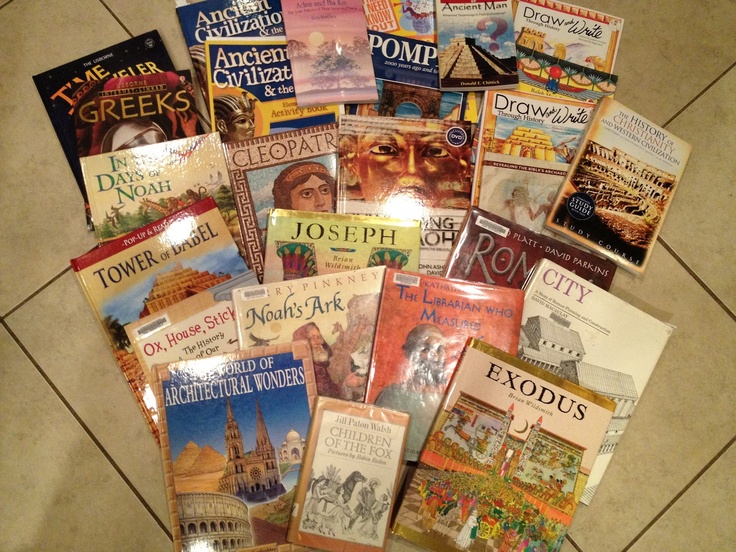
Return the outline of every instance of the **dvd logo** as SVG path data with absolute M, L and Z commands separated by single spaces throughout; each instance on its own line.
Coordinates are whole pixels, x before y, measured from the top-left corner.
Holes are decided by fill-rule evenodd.
M 403 62 L 424 65 L 428 65 L 429 61 L 437 58 L 437 49 L 435 45 L 418 42 L 414 44 L 406 41 L 401 42 L 394 38 L 384 38 L 383 36 L 370 32 L 369 37 L 372 50 L 380 50 L 381 54 L 387 59 L 393 59 L 397 58 Z
M 446 138 L 449 144 L 457 147 L 461 146 L 465 144 L 467 140 L 467 136 L 466 132 L 463 128 L 459 127 L 453 127 L 448 130 L 446 134 Z

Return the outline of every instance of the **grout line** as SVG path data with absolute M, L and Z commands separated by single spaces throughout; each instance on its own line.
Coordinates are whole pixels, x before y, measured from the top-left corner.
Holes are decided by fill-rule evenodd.
M 132 39 L 135 36 L 126 26 L 121 20 L 107 4 L 104 0 L 98 0 L 101 4 L 110 14 L 115 20 Z
M 58 274 L 50 279 L 48 281 L 18 303 L 17 305 L 13 307 L 6 313 L 2 317 L 3 320 L 6 319 L 26 304 L 31 300 L 37 296 L 47 288 L 58 280 L 72 269 L 71 265 Z
M 150 506 L 123 471 L 118 465 L 68 401 L 22 343 L 21 341 L 4 320 L 0 320 L 0 324 L 9 334 L 13 340 L 30 361 L 58 398 L 109 463 L 130 489 L 142 505 L 168 537 L 173 541 L 172 535 L 168 528 L 155 513 Z
M 688 102 L 678 111 L 663 124 L 661 125 L 664 129 L 671 123 L 682 113 L 686 110 L 708 91 L 725 76 L 729 72 L 736 66 L 736 62 L 734 62 L 708 85 L 695 96 Z

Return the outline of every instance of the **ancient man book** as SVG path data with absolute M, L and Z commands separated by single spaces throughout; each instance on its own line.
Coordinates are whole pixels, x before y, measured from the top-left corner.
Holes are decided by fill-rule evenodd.
M 420 251 L 420 222 L 415 220 L 359 215 L 351 215 L 280 209 L 272 209 L 268 218 L 264 263 L 263 283 L 278 282 L 375 266 L 384 266 L 414 271 L 418 271 Z
M 691 150 L 691 145 L 618 102 L 607 97 L 599 103 L 574 161 L 546 219 L 546 227 L 579 244 L 609 258 L 627 270 L 640 275 L 644 273 L 656 240 L 684 172 Z
M 445 268 L 445 277 L 520 289 L 533 270 L 537 261 L 544 258 L 550 259 L 585 279 L 606 290 L 610 288 L 617 265 L 612 261 L 545 235 L 539 234 L 478 207 L 472 207 L 468 212 Z
M 294 506 L 287 536 L 291 543 L 334 552 L 380 552 L 385 548 L 390 516 L 396 500 L 409 415 L 397 411 L 349 401 L 318 396 L 308 436 L 305 456 L 294 500 Z
M 374 267 L 315 276 L 294 281 L 277 282 L 233 290 L 233 301 L 238 339 L 242 349 L 258 345 L 275 344 L 307 338 L 312 352 L 314 369 L 319 395 L 363 402 L 372 352 L 379 302 L 384 280 L 385 266 Z
M 316 393 L 309 349 L 306 342 L 301 341 L 278 346 L 258 347 L 239 352 L 155 366 L 156 397 L 161 413 L 161 446 L 175 551 L 198 549 L 215 550 L 225 539 L 230 545 L 228 549 L 246 550 L 255 547 L 286 545 L 286 533 L 297 481 L 304 462 L 305 444 Z
M 642 393 L 674 328 L 547 259 L 539 261 L 526 285 L 521 335 L 518 356 L 528 362 L 607 397 L 616 403 L 616 408 L 586 485 L 582 500 L 586 505 L 590 502 L 616 447 L 620 440 Z
M 145 226 L 134 232 L 98 247 L 70 262 L 111 346 L 114 355 L 145 416 L 154 435 L 158 436 L 155 414 L 155 401 L 150 385 L 125 332 L 125 325 L 211 287 L 237 277 L 249 271 L 213 199 L 209 197 L 174 214 Z
M 416 461 L 438 408 L 450 377 L 468 337 L 478 337 L 510 353 L 515 353 L 518 343 L 524 295 L 519 289 L 452 280 L 438 276 L 419 275 L 387 268 L 381 299 L 365 402 L 404 411 L 412 415 L 405 453 L 405 460 Z
M 236 205 L 241 232 L 247 245 L 246 250 L 248 264 L 263 281 L 264 242 L 269 210 L 275 208 L 325 212 L 335 212 L 338 155 L 337 142 L 337 124 L 319 125 L 225 144 L 225 152 Z
M 435 0 L 439 71 L 439 87 L 443 90 L 478 91 L 499 88 L 514 88 L 518 83 L 516 51 L 514 40 L 514 32 L 512 0 L 481 2 L 474 0 Z
M 477 339 L 470 340 L 456 369 L 420 457 L 419 464 L 402 498 L 392 529 L 393 533 L 426 549 L 438 551 L 477 550 L 543 550 L 557 552 L 561 547 L 615 406 L 609 399 L 520 360 Z
M 74 108 L 80 95 L 84 93 L 85 87 L 90 85 L 90 81 L 133 75 L 155 74 L 175 69 L 161 38 L 156 29 L 32 76 L 36 87 L 84 200 L 88 227 L 92 230 L 92 223 L 87 204 L 87 196 L 78 156 L 74 116 Z

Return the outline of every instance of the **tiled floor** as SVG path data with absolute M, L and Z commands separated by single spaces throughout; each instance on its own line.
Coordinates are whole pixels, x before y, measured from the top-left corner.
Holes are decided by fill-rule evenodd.
M 172 0 L 9 0 L 0 4 L 0 122 L 3 130 L 0 154 L 0 461 L 0 549 L 6 551 L 67 550 L 154 551 L 172 548 L 159 452 L 110 353 L 67 261 L 95 245 L 83 222 L 81 199 L 30 76 L 153 28 L 159 29 L 176 64 L 190 67 Z M 733 271 L 736 261 L 736 195 L 732 187 L 736 178 L 736 32 L 736 2 L 729 0 L 618 2 L 614 0 L 580 0 L 582 4 L 626 19 L 617 68 L 620 78 L 617 99 L 693 144 L 692 158 L 644 278 L 617 273 L 612 292 L 677 327 L 591 507 L 580 507 L 563 551 L 721 551 L 736 549 L 736 408 L 736 286 Z M 389 550 L 406 547 L 391 541 Z

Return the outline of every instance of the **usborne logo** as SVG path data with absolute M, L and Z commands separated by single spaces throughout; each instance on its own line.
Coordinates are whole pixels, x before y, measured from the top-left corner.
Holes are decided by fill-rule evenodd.
M 583 192 L 575 192 L 567 199 L 566 206 L 569 215 L 578 220 L 588 220 L 593 216 L 595 209 L 595 202 L 591 196 Z
M 453 127 L 448 130 L 446 134 L 446 138 L 449 144 L 457 147 L 461 146 L 465 144 L 467 140 L 467 133 L 463 128 L 459 127 Z

